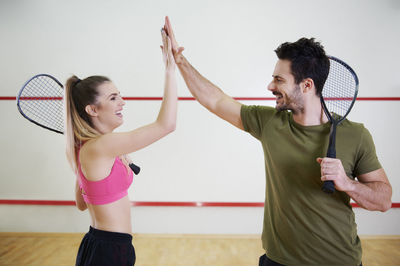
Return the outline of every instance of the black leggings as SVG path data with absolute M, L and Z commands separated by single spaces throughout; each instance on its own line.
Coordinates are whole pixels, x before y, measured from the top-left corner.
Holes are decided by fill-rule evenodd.
M 136 257 L 134 248 L 132 244 L 132 238 L 131 234 L 112 232 L 100 230 L 90 227 L 89 232 L 85 234 L 80 245 L 76 261 L 76 266 L 86 266 L 118 265 L 131 266 L 135 264 Z

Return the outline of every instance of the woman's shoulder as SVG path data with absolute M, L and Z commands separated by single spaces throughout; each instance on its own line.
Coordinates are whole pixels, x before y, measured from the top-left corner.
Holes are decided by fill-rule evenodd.
M 78 151 L 79 155 L 79 158 L 88 159 L 92 160 L 101 158 L 108 157 L 101 147 L 101 143 L 99 141 L 101 137 L 101 136 L 87 141 L 83 143 Z
M 110 156 L 106 153 L 99 151 L 98 146 L 96 139 L 85 142 L 80 148 L 78 157 L 82 172 L 86 178 L 90 181 L 98 181 L 108 176 L 111 170 L 111 169 L 115 162 L 116 158 Z

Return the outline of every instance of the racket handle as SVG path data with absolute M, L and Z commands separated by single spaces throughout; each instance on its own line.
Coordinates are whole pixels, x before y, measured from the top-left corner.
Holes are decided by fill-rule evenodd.
M 326 193 L 331 194 L 336 191 L 335 190 L 334 182 L 330 180 L 326 180 L 328 181 L 324 181 L 322 188 L 322 192 L 323 191 Z M 336 152 L 334 147 L 333 149 L 329 149 L 328 152 L 327 157 L 332 158 L 336 158 Z
M 326 181 L 324 181 L 322 188 L 322 190 L 326 193 L 331 194 L 336 191 L 335 190 L 334 182 L 330 180 Z M 329 149 L 328 150 L 327 157 L 332 158 L 336 158 L 336 151 L 334 146 L 330 145 Z
M 336 158 L 336 150 L 335 146 L 336 134 L 336 122 L 333 122 L 331 126 L 331 130 L 329 138 L 329 144 L 327 153 L 327 157 L 332 158 Z M 335 190 L 334 182 L 330 180 L 326 181 L 325 180 L 322 187 L 322 191 L 323 191 L 328 194 L 331 194 L 336 191 Z
M 138 175 L 140 171 L 140 167 L 132 163 L 130 163 L 129 166 L 135 174 L 136 175 Z
M 324 181 L 322 188 L 322 190 L 326 193 L 331 194 L 335 191 L 334 182 L 330 180 L 326 181 Z

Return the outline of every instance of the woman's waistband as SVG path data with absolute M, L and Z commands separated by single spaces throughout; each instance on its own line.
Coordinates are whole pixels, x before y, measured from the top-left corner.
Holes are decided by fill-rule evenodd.
M 132 235 L 127 233 L 116 232 L 106 231 L 94 228 L 91 225 L 87 234 L 97 239 L 101 239 L 118 242 L 131 242 L 132 240 Z

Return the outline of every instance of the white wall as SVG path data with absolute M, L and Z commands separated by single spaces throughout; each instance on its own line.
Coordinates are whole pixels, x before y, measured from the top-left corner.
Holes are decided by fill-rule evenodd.
M 303 36 L 316 38 L 322 42 L 328 53 L 344 60 L 354 68 L 360 79 L 360 97 L 399 97 L 400 82 L 398 78 L 400 10 L 400 3 L 394 0 L 378 1 L 248 1 L 104 1 L 13 1 L 0 1 L 0 30 L 2 38 L 0 52 L 1 96 L 15 96 L 23 83 L 36 73 L 50 73 L 64 82 L 72 73 L 82 77 L 97 74 L 107 75 L 114 81 L 124 96 L 162 96 L 163 68 L 160 47 L 160 30 L 165 15 L 170 15 L 179 43 L 186 48 L 184 54 L 200 72 L 232 96 L 272 97 L 266 90 L 276 59 L 274 49 L 283 41 L 294 41 Z M 263 202 L 265 180 L 262 148 L 256 140 L 209 113 L 195 101 L 180 101 L 179 106 L 178 124 L 176 132 L 150 147 L 132 154 L 133 160 L 143 168 L 130 190 L 130 199 L 140 201 L 196 201 Z M 19 115 L 14 101 L 0 101 L 1 136 L 0 199 L 32 199 L 73 200 L 74 178 L 65 159 L 63 137 L 44 130 L 26 121 Z M 134 230 L 138 228 L 136 232 L 175 232 L 172 226 L 163 227 L 144 222 L 168 211 L 176 228 L 188 233 L 204 232 L 239 233 L 257 233 L 261 231 L 262 208 L 134 208 Z M 349 117 L 351 120 L 363 122 L 372 133 L 380 160 L 386 171 L 393 186 L 393 202 L 400 202 L 399 181 L 400 168 L 396 151 L 400 147 L 398 137 L 398 101 L 382 102 L 358 101 Z M 9 206 L 1 205 L 0 210 L 0 231 L 85 231 L 88 224 L 88 218 L 71 207 L 57 207 Z M 356 210 L 360 230 L 366 234 L 399 234 L 399 210 L 392 210 L 385 214 Z M 160 101 L 128 101 L 124 109 L 125 123 L 120 130 L 130 129 L 154 121 L 160 105 Z M 179 76 L 179 96 L 191 96 L 183 82 Z M 247 104 L 261 104 L 273 106 L 273 102 L 242 101 Z M 44 213 L 53 214 L 51 226 L 47 226 Z M 384 233 L 375 227 L 377 223 L 385 225 Z M 236 220 L 235 228 L 222 229 Z M 195 213 L 196 219 L 188 218 L 189 213 Z M 217 217 L 212 224 L 207 217 Z M 28 222 L 24 221 L 25 211 L 29 217 Z M 188 227 L 178 225 L 194 223 Z
M 262 207 L 192 207 L 132 207 L 132 215 L 133 233 L 157 234 L 262 234 L 263 211 Z M 10 205 L 0 205 L 0 212 L 2 216 L 1 231 L 12 232 L 84 232 L 88 230 L 90 218 L 88 212 L 80 212 L 73 206 L 32 206 Z M 355 210 L 357 227 L 359 235 L 399 235 L 398 222 L 400 218 L 400 209 L 392 209 L 385 213 L 368 211 L 357 207 Z

